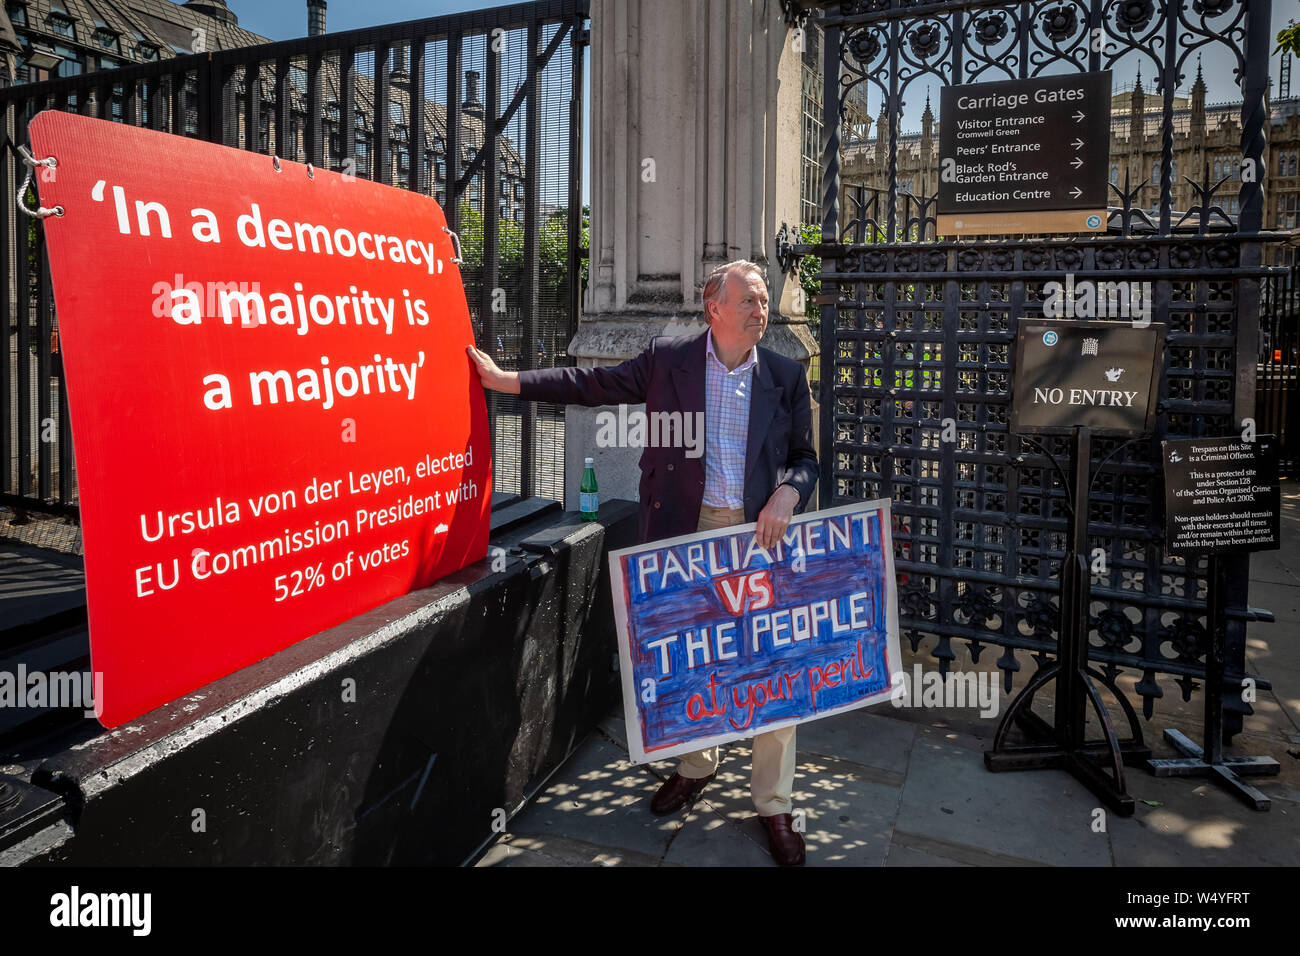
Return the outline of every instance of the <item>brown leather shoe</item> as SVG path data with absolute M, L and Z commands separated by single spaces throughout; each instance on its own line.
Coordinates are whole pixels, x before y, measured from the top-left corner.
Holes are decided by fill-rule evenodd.
M 770 851 L 777 863 L 783 866 L 799 866 L 805 864 L 805 844 L 802 835 L 792 829 L 792 814 L 787 813 L 770 816 L 759 816 L 767 832 Z
M 661 786 L 651 801 L 650 807 L 652 814 L 665 815 L 679 810 L 701 792 L 716 777 L 716 772 L 705 777 L 696 779 L 684 777 L 675 772 Z

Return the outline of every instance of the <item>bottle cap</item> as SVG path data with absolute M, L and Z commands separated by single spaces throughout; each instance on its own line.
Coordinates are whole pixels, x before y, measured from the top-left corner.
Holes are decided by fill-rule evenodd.
M 585 458 L 586 466 L 592 466 L 594 463 L 594 459 L 590 457 Z

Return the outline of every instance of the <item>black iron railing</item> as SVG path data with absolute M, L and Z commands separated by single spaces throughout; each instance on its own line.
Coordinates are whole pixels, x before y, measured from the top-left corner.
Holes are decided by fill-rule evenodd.
M 1256 416 L 1259 433 L 1276 435 L 1278 439 L 1280 472 L 1286 477 L 1300 477 L 1300 263 L 1294 263 L 1295 249 L 1289 251 L 1294 262 L 1284 274 L 1269 276 L 1264 282 L 1262 292 L 1260 350 L 1256 391 Z
M 477 343 L 507 369 L 564 365 L 579 312 L 582 222 L 581 183 L 582 69 L 590 0 L 541 1 L 251 47 L 193 55 L 0 90 L 0 127 L 9 145 L 0 163 L 0 189 L 8 213 L 0 217 L 0 324 L 7 336 L 8 360 L 0 364 L 0 502 L 12 510 L 76 515 L 77 493 L 55 314 L 41 226 L 16 214 L 12 199 L 25 171 L 12 147 L 26 143 L 26 125 L 43 109 L 67 110 L 313 164 L 436 197 L 465 248 L 463 274 Z M 562 409 L 490 393 L 496 492 L 563 497 L 564 445 Z

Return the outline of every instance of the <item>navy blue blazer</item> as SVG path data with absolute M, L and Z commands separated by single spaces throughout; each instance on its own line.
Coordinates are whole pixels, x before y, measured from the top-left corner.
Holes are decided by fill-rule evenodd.
M 658 412 L 705 412 L 705 375 L 708 332 L 682 337 L 657 337 L 644 352 L 614 367 L 560 368 L 520 372 L 520 399 L 589 406 L 645 403 L 648 416 Z M 797 513 L 806 507 L 818 477 L 818 459 L 812 442 L 810 394 L 804 370 L 800 363 L 759 346 L 757 367 L 752 386 L 743 496 L 746 522 L 754 522 L 776 487 L 789 482 L 799 494 Z M 645 447 L 640 460 L 640 541 L 645 542 L 696 532 L 705 485 L 704 456 L 689 458 L 683 442 L 677 447 Z

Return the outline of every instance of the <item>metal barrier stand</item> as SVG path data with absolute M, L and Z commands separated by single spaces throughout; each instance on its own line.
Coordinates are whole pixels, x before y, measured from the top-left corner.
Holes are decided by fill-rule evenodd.
M 1208 576 L 1210 586 L 1207 613 L 1211 629 L 1206 659 L 1206 685 L 1204 695 L 1204 749 L 1177 729 L 1165 729 L 1164 739 L 1182 753 L 1184 757 L 1149 760 L 1149 767 L 1157 777 L 1182 776 L 1211 778 L 1256 810 L 1270 810 L 1270 798 L 1241 779 L 1242 776 L 1271 776 L 1280 773 L 1280 765 L 1275 759 L 1265 756 L 1248 756 L 1224 757 L 1222 753 L 1222 697 L 1226 655 L 1227 583 L 1226 566 L 1220 555 L 1210 555 Z
M 996 732 L 992 750 L 985 753 L 985 766 L 993 772 L 1057 768 L 1067 770 L 1120 816 L 1131 816 L 1135 810 L 1134 799 L 1126 792 L 1123 764 L 1140 765 L 1151 757 L 1133 707 L 1112 681 L 1088 665 L 1088 641 L 1091 580 L 1086 550 L 1090 487 L 1091 431 L 1087 426 L 1075 428 L 1072 455 L 1073 488 L 1070 531 L 1061 570 L 1059 647 L 1056 661 L 1038 671 L 1005 712 Z M 1119 741 L 1094 680 L 1107 686 L 1127 716 L 1131 737 Z M 1031 711 L 1034 695 L 1051 681 L 1056 680 L 1055 727 Z M 1087 741 L 1087 703 L 1092 706 L 1105 737 L 1100 741 Z M 1011 745 L 1006 742 L 1012 726 L 1018 726 L 1033 742 Z

